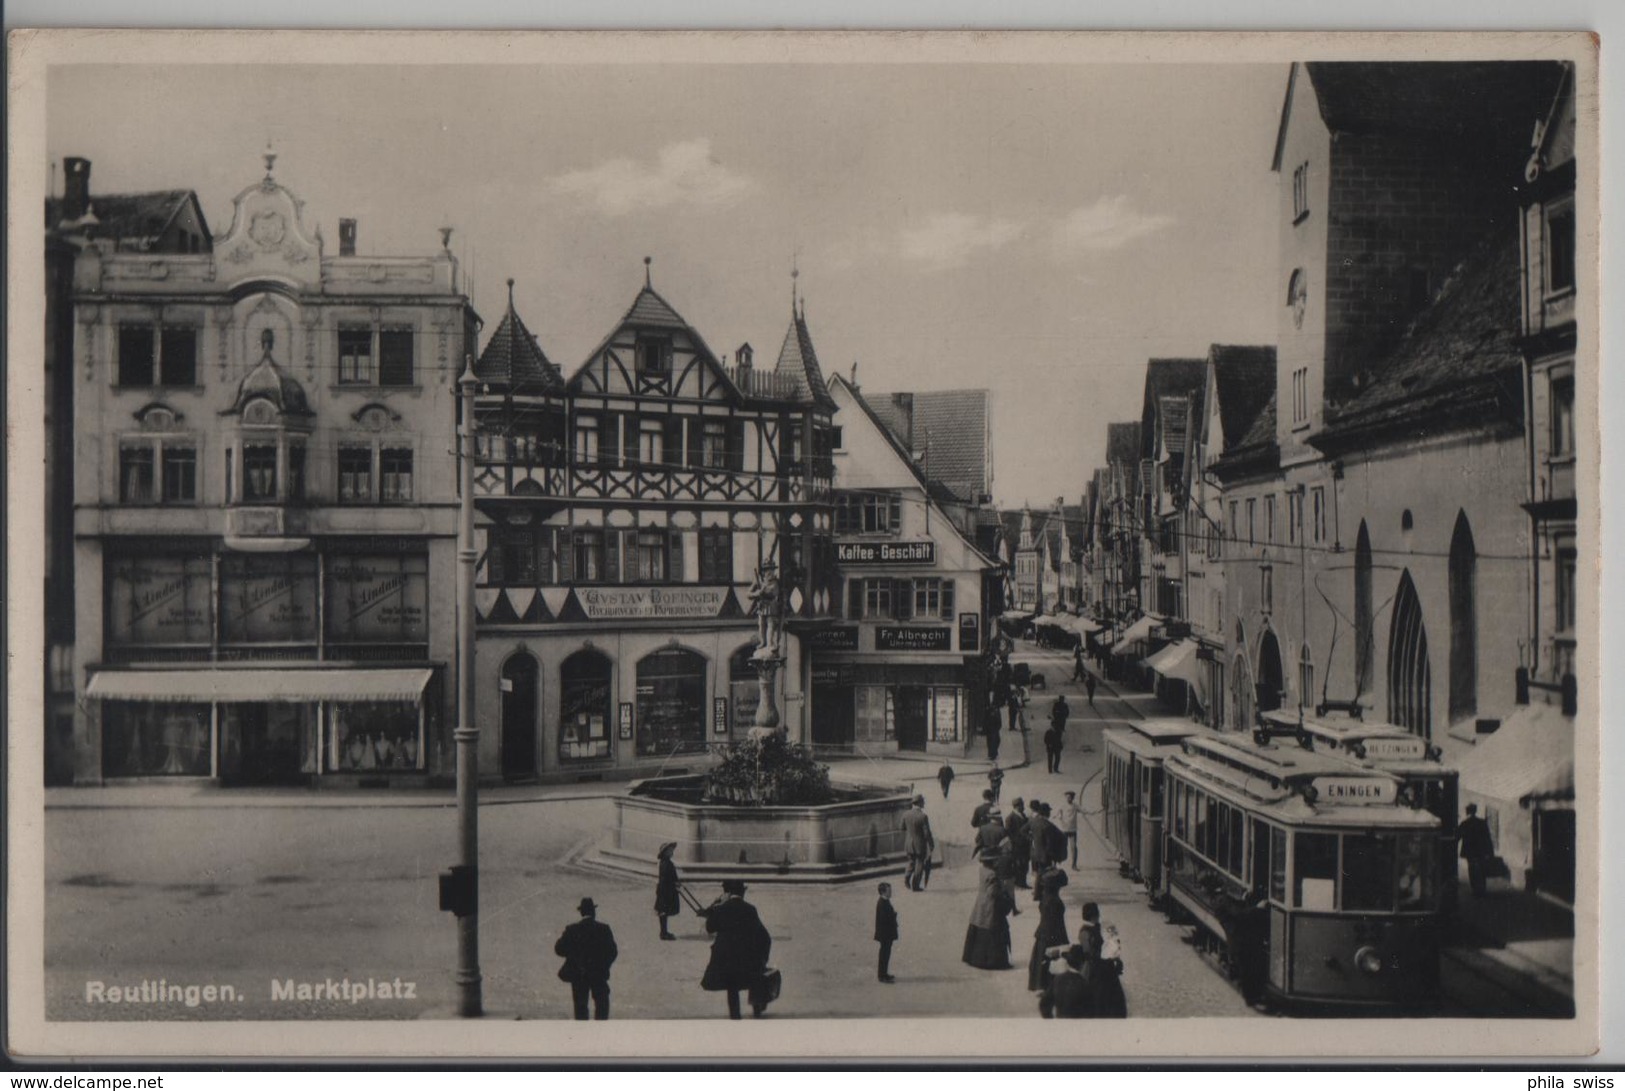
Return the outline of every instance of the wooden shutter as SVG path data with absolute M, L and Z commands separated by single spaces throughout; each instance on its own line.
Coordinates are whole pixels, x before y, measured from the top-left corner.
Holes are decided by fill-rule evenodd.
M 744 422 L 737 419 L 730 419 L 728 423 L 728 468 L 735 472 L 743 471 L 744 461 Z
M 955 583 L 951 580 L 943 580 L 941 591 L 941 618 L 946 621 L 952 621 L 955 616 Z
M 603 531 L 603 583 L 620 583 L 621 545 L 621 531 L 605 527 Z
M 574 563 L 577 550 L 577 535 L 581 532 L 564 528 L 558 532 L 561 545 L 561 552 L 559 556 L 559 576 L 561 584 L 572 585 L 577 582 L 578 574 L 575 570 Z
M 864 583 L 862 579 L 855 578 L 848 581 L 848 617 L 854 620 L 861 619 L 863 615 L 864 599 Z
M 666 417 L 663 423 L 663 443 L 662 458 L 665 465 L 678 466 L 682 464 L 682 450 L 683 446 L 682 431 L 682 417 L 671 415 Z
M 502 537 L 500 531 L 493 527 L 487 530 L 485 539 L 486 547 L 484 557 L 484 582 L 489 585 L 500 585 L 504 578 L 503 567 L 501 562 L 502 552 Z
M 555 531 L 551 528 L 539 528 L 536 532 L 536 542 L 537 566 L 536 581 L 540 586 L 553 583 L 552 565 L 555 547 Z
M 695 415 L 687 418 L 687 440 L 686 463 L 689 468 L 700 469 L 703 465 L 703 452 L 704 416 Z M 679 424 L 685 418 L 678 418 Z
M 900 621 L 909 620 L 912 616 L 912 580 L 899 578 L 892 580 L 892 611 L 894 618 Z
M 667 582 L 672 583 L 684 583 L 683 550 L 683 536 L 681 531 L 668 531 Z
M 639 418 L 634 414 L 622 414 L 620 418 L 622 425 L 622 449 L 624 465 L 636 465 L 639 459 L 640 427 L 641 423 Z

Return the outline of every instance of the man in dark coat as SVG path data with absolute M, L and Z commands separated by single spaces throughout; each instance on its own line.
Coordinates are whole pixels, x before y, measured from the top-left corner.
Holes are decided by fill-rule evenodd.
M 566 928 L 555 945 L 555 953 L 566 960 L 558 975 L 571 985 L 575 1020 L 588 1020 L 588 996 L 592 997 L 595 1019 L 609 1020 L 609 981 L 610 969 L 619 952 L 610 927 L 596 920 L 596 906 L 591 898 L 583 898 L 577 907 L 582 919 Z
M 1029 864 L 1034 875 L 1041 874 L 1056 861 L 1053 855 L 1054 843 L 1050 833 L 1054 828 L 1048 818 L 1048 806 L 1034 799 L 1030 807 L 1032 816 L 1027 825 L 1026 830 L 1029 845 Z M 1035 888 L 1035 901 L 1039 895 Z
M 1029 818 L 1024 809 L 1024 802 L 1020 797 L 1012 801 L 1012 810 L 1005 820 L 1006 831 L 1011 841 L 1015 858 L 1013 866 L 1016 877 L 1015 885 L 1023 889 L 1030 889 L 1026 876 L 1030 860 L 1031 844 L 1027 834 Z
M 1070 713 L 1070 708 L 1063 695 L 1057 697 L 1051 709 L 1051 726 L 1055 736 L 1055 743 L 1050 755 L 1050 771 L 1059 774 L 1061 757 L 1064 746 L 1065 732 Z
M 710 958 L 701 983 L 705 991 L 723 991 L 727 993 L 729 1015 L 731 1019 L 741 1019 L 740 994 L 756 985 L 766 969 L 771 949 L 771 938 L 756 909 L 744 900 L 746 886 L 742 880 L 730 879 L 722 883 L 724 896 L 704 911 L 707 932 L 714 935 Z M 753 1015 L 759 1017 L 766 1003 L 752 1000 Z
M 878 888 L 878 897 L 876 906 L 874 939 L 879 943 L 878 968 L 878 980 L 882 983 L 892 983 L 896 980 L 889 972 L 889 962 L 893 943 L 899 939 L 898 915 L 890 900 L 892 889 L 890 883 L 882 882 Z
M 1493 842 L 1487 821 L 1478 815 L 1476 804 L 1467 804 L 1466 816 L 1458 826 L 1456 836 L 1460 844 L 1460 857 L 1467 862 L 1471 890 L 1475 898 L 1485 897 L 1487 890 L 1487 866 L 1495 855 Z
M 991 789 L 985 789 L 982 794 L 983 802 L 978 805 L 973 812 L 972 825 L 974 829 L 979 829 L 987 822 L 989 814 L 995 807 L 993 800 L 993 793 Z
M 906 888 L 912 891 L 924 890 L 931 857 L 935 844 L 929 821 L 924 811 L 924 795 L 914 795 L 910 808 L 903 816 L 904 846 L 908 861 L 904 879 Z
M 989 761 L 997 762 L 1000 748 L 1000 718 L 1001 706 L 996 705 L 989 708 L 985 726 L 987 753 Z
M 1091 707 L 1093 707 L 1097 683 L 1093 674 L 1086 674 L 1085 679 L 1085 687 L 1088 701 Z
M 1046 754 L 1047 772 L 1052 773 L 1058 773 L 1062 745 L 1061 736 L 1055 727 L 1051 726 L 1044 734 L 1043 739 Z

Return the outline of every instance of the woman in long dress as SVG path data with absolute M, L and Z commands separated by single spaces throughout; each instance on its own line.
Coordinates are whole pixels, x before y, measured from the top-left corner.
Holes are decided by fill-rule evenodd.
M 1115 928 L 1102 925 L 1098 905 L 1092 901 L 1083 905 L 1081 913 L 1083 919 L 1078 938 L 1079 945 L 1088 949 L 1093 972 L 1090 976 L 1094 996 L 1095 1018 L 1123 1018 L 1127 1016 L 1125 995 L 1121 981 L 1123 966 L 1121 951 Z
M 1065 905 L 1060 896 L 1060 889 L 1068 883 L 1066 872 L 1056 868 L 1048 868 L 1038 877 L 1039 918 L 1029 963 L 1029 991 L 1042 992 L 1049 983 L 1049 948 L 1067 945 L 1069 938 L 1065 918 Z
M 971 966 L 984 969 L 1011 969 L 1009 957 L 1010 937 L 1008 916 L 1014 904 L 1000 875 L 1000 862 L 1010 854 L 1008 842 L 1002 842 L 1001 851 L 982 856 L 977 878 L 977 894 L 964 946 L 963 961 Z

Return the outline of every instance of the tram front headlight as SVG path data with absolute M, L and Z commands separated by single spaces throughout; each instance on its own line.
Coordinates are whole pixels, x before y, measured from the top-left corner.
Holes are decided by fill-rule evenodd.
M 1359 948 L 1354 957 L 1355 964 L 1360 971 L 1373 976 L 1378 975 L 1383 967 L 1383 960 L 1381 955 L 1374 947 L 1367 946 Z

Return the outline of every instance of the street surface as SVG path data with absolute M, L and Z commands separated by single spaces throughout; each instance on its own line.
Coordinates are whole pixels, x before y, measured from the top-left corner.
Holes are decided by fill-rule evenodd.
M 47 810 L 46 1016 L 53 1019 L 218 1019 L 413 1018 L 452 1008 L 455 931 L 451 916 L 438 911 L 436 875 L 455 858 L 455 811 L 417 796 L 380 795 L 351 805 L 221 793 L 207 804 L 98 808 L 94 796 L 74 794 L 75 806 Z M 836 779 L 910 780 L 922 793 L 947 862 L 921 894 L 894 884 L 902 934 L 892 959 L 893 986 L 875 981 L 874 888 L 869 882 L 819 888 L 754 885 L 749 895 L 774 937 L 772 962 L 784 975 L 784 992 L 769 1018 L 983 1015 L 1038 1017 L 1025 975 L 1037 908 L 1022 890 L 1009 971 L 978 971 L 959 961 L 974 892 L 970 815 L 987 783 L 982 767 L 964 766 L 945 801 L 935 779 L 937 762 L 857 759 L 835 763 Z M 486 1006 L 528 1018 L 569 1018 L 571 1003 L 551 947 L 583 896 L 593 897 L 621 948 L 612 980 L 612 1011 L 616 1018 L 723 1018 L 724 998 L 698 988 L 710 946 L 701 921 L 692 914 L 673 921 L 679 942 L 658 942 L 652 884 L 583 870 L 572 863 L 609 827 L 613 806 L 603 797 L 534 798 L 506 803 L 499 789 L 481 809 L 481 955 Z M 1099 836 L 1085 831 L 1081 870 L 1064 891 L 1069 931 L 1076 932 L 1081 902 L 1095 900 L 1122 937 L 1131 1016 L 1255 1016 L 1232 986 L 1145 899 L 1141 888 L 1123 879 Z M 1029 707 L 1034 762 L 1019 770 L 1020 742 L 1005 740 L 1003 805 L 1018 796 L 1059 804 L 1066 789 L 1081 790 L 1100 770 L 1100 729 L 1153 708 L 1147 695 L 1120 696 L 1102 684 L 1093 709 L 1070 678 L 1069 655 L 1026 648 L 1020 655 L 1049 678 Z M 231 987 L 236 996 L 210 1003 L 109 1003 L 108 988 L 157 984 Z M 1041 741 L 1053 697 L 1064 692 L 1073 708 L 1061 776 L 1045 773 Z

